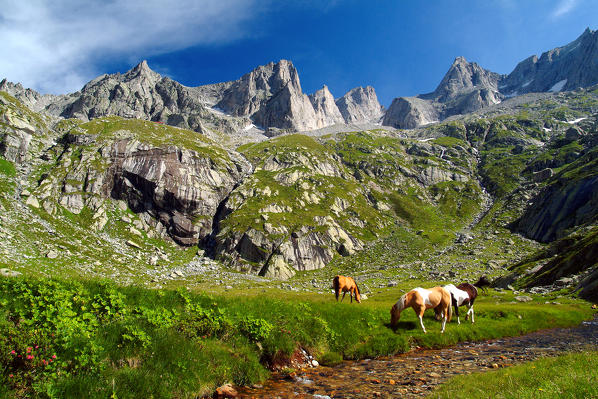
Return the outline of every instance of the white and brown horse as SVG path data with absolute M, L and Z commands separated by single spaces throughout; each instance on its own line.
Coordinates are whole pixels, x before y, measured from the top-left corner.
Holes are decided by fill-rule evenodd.
M 466 320 L 471 312 L 471 322 L 474 323 L 474 314 L 473 305 L 476 298 L 478 294 L 477 288 L 473 285 L 468 283 L 463 283 L 455 287 L 452 283 L 444 286 L 444 287 L 451 295 L 452 306 L 455 310 L 457 317 L 458 324 L 460 324 L 459 312 L 458 310 L 459 306 L 467 306 L 468 310 L 466 314 Z M 437 319 L 439 315 L 437 311 Z
M 343 294 L 341 301 L 341 303 L 348 291 L 350 293 L 351 303 L 354 295 L 357 302 L 360 303 L 361 299 L 359 288 L 353 278 L 339 275 L 336 275 L 333 280 L 333 287 L 335 292 L 336 299 L 338 303 L 339 294 L 342 290 Z
M 395 303 L 391 309 L 391 326 L 395 327 L 399 320 L 401 312 L 405 309 L 409 307 L 413 308 L 419 319 L 422 329 L 426 334 L 426 330 L 423 323 L 423 316 L 426 309 L 438 309 L 442 316 L 442 328 L 441 333 L 444 333 L 446 321 L 450 321 L 451 313 L 451 297 L 449 292 L 443 288 L 439 286 L 430 289 L 416 288 L 406 293 Z

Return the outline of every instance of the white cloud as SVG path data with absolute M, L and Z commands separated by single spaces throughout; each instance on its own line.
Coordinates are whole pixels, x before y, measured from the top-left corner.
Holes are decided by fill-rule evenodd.
M 578 0 L 561 0 L 554 10 L 552 11 L 551 15 L 552 19 L 557 19 L 563 16 L 571 11 L 577 6 Z
M 91 1 L 71 0 L 16 0 L 2 3 L 0 10 L 0 78 L 5 77 L 14 82 L 20 82 L 41 92 L 64 93 L 79 90 L 83 84 L 100 73 L 94 66 L 101 62 L 119 57 L 135 62 L 152 55 L 168 53 L 195 45 L 209 45 L 229 42 L 248 36 L 247 22 L 265 9 L 266 2 L 254 0 L 181 0 L 177 1 L 159 0 L 95 0 Z

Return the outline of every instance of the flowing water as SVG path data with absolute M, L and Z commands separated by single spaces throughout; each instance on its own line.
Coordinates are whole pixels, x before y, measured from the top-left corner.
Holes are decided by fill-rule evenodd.
M 369 398 L 376 397 L 387 398 L 404 397 L 408 398 L 425 396 L 436 386 L 454 375 L 464 374 L 509 366 L 544 356 L 555 356 L 567 351 L 572 351 L 598 347 L 598 317 L 592 321 L 587 321 L 576 327 L 545 330 L 518 337 L 512 337 L 480 342 L 466 342 L 447 348 L 435 350 L 415 350 L 408 353 L 387 358 L 369 359 L 358 361 L 346 361 L 336 367 L 321 367 L 299 371 L 292 376 L 275 375 L 263 385 L 239 389 L 240 398 Z

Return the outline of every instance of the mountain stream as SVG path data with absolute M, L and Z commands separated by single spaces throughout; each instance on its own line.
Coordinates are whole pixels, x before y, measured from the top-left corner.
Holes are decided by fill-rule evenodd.
M 346 361 L 335 367 L 320 367 L 301 370 L 290 375 L 275 374 L 263 385 L 240 388 L 239 393 L 241 398 L 312 398 L 316 399 L 337 398 L 370 398 L 374 397 L 389 398 L 399 397 L 410 398 L 427 396 L 436 386 L 453 376 L 505 367 L 547 356 L 556 356 L 567 351 L 575 351 L 598 347 L 598 316 L 591 321 L 586 321 L 576 327 L 544 330 L 520 336 L 477 342 L 464 342 L 448 348 L 429 350 L 416 350 L 392 357 L 354 361 Z

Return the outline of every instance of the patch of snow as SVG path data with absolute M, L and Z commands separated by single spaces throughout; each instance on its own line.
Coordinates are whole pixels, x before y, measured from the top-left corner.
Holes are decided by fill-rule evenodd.
M 417 141 L 421 142 L 425 142 L 430 141 L 436 139 L 434 138 L 428 138 L 424 139 L 420 139 Z
M 541 128 L 546 132 L 551 132 L 552 130 L 552 129 L 544 127 Z
M 519 95 L 518 91 L 515 91 L 509 94 L 505 94 L 505 98 L 511 98 Z
M 526 87 L 530 85 L 528 84 L 531 84 L 533 80 L 534 79 L 530 80 L 526 82 L 522 85 L 522 87 Z
M 243 130 L 246 131 L 247 131 L 253 128 L 256 128 L 256 124 L 255 126 L 252 122 L 252 124 L 250 124 L 244 127 Z
M 564 79 L 554 84 L 549 90 L 549 92 L 560 92 L 563 88 L 567 82 L 567 79 Z
M 575 124 L 583 120 L 588 119 L 585 117 L 581 117 L 583 118 L 579 118 L 572 121 L 566 121 L 566 123 L 571 124 Z
M 439 121 L 440 120 L 437 120 L 433 121 L 429 121 L 421 124 L 420 126 L 424 126 L 429 125 L 434 123 L 438 123 Z

